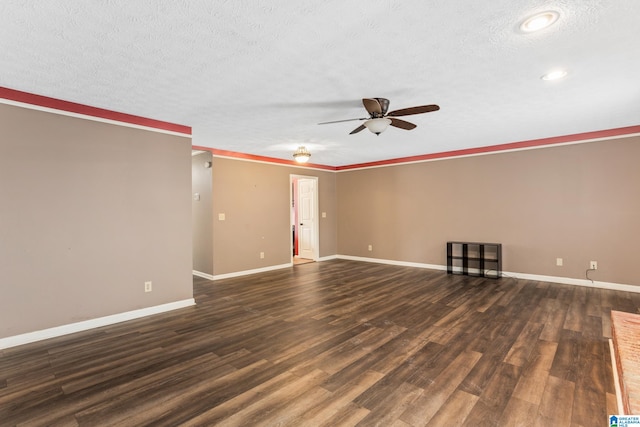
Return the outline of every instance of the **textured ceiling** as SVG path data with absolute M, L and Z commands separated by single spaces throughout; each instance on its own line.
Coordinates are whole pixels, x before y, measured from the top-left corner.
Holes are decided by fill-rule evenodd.
M 640 125 L 640 0 L 508 0 L 474 1 L 374 0 L 336 1 L 110 0 L 1 0 L 0 5 L 0 86 L 193 127 L 193 145 L 287 159 L 299 144 L 311 149 L 313 163 L 336 166 L 615 128 Z M 349 135 L 360 121 L 318 126 L 318 122 L 366 116 L 360 100 L 364 97 L 385 97 L 391 100 L 390 110 L 432 103 L 439 104 L 441 111 L 405 118 L 419 126 L 412 131 L 390 128 L 378 137 L 367 131 Z M 560 11 L 560 18 L 554 26 L 533 34 L 522 34 L 518 24 L 533 13 L 551 9 Z M 560 81 L 546 82 L 539 77 L 557 67 L 567 68 L 569 75 Z

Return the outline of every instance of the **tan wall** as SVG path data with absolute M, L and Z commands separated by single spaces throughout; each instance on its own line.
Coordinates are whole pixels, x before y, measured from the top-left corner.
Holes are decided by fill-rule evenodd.
M 338 254 L 441 265 L 446 264 L 445 242 L 451 240 L 498 242 L 503 244 L 504 271 L 584 279 L 590 260 L 598 261 L 598 270 L 589 274 L 591 278 L 599 281 L 640 285 L 640 272 L 636 267 L 639 248 L 637 239 L 640 234 L 640 137 L 597 142 L 354 171 L 337 173 L 338 205 Z M 555 266 L 557 257 L 564 258 L 564 267 Z M 366 250 L 369 244 L 373 244 L 373 251 Z
M 192 298 L 191 219 L 190 195 L 191 139 L 0 104 L 0 257 L 0 337 L 6 337 L 100 317 Z M 153 292 L 144 294 L 144 281 L 153 281 Z
M 212 162 L 212 156 L 210 152 L 204 152 L 192 157 L 192 228 L 193 250 L 193 270 L 203 273 L 213 275 L 213 224 L 212 219 L 213 215 L 212 196 L 212 168 L 205 167 L 205 162 Z M 198 201 L 194 197 L 196 193 L 200 196 Z
M 291 263 L 290 182 L 290 174 L 318 177 L 319 211 L 328 213 L 326 218 L 319 218 L 319 241 L 320 257 L 336 254 L 337 246 L 336 224 L 336 174 L 331 172 L 215 157 L 213 157 L 213 195 L 214 275 L 244 271 Z M 220 222 L 217 216 L 224 212 L 226 220 Z M 260 251 L 265 253 L 265 259 L 259 259 Z

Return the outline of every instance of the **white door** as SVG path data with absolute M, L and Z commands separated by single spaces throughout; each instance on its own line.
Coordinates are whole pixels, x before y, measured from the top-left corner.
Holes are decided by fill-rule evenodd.
M 317 255 L 317 244 L 316 239 L 317 227 L 316 220 L 317 210 L 316 201 L 317 197 L 316 192 L 316 179 L 308 179 L 300 178 L 298 181 L 298 195 L 297 199 L 298 213 L 298 229 L 299 233 L 298 237 L 299 249 L 298 256 L 302 258 L 316 259 Z

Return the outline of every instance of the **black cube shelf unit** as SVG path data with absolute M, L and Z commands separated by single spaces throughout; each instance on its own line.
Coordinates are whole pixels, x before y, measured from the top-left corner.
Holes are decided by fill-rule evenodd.
M 500 278 L 502 273 L 501 244 L 497 243 L 457 242 L 447 242 L 447 274 L 458 274 L 491 278 Z

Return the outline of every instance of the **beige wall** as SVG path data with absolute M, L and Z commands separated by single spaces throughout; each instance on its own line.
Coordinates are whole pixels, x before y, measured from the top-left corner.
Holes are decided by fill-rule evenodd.
M 290 175 L 318 176 L 319 210 L 328 214 L 319 220 L 321 257 L 343 255 L 444 265 L 446 240 L 491 241 L 502 242 L 505 271 L 583 279 L 589 260 L 597 260 L 600 268 L 590 276 L 599 281 L 640 285 L 640 275 L 635 268 L 640 211 L 639 137 L 345 172 L 332 172 L 216 157 L 207 177 L 211 190 L 209 219 L 212 252 L 192 260 L 192 223 L 197 216 L 192 208 L 191 139 L 0 104 L 0 232 L 0 338 L 191 298 L 192 292 L 191 269 L 219 275 L 291 263 Z M 143 293 L 143 283 L 152 279 L 154 292 Z M 555 266 L 556 257 L 565 259 L 562 267 Z M 218 221 L 218 213 L 225 213 L 226 221 Z
M 320 257 L 335 255 L 337 250 L 336 217 L 336 174 L 332 172 L 216 157 L 213 157 L 213 233 L 214 237 L 213 262 L 214 275 L 245 271 L 291 263 L 290 186 L 290 174 L 318 177 L 319 211 L 328 213 L 326 218 L 319 218 Z M 226 220 L 220 222 L 217 216 L 224 212 Z M 260 251 L 265 253 L 265 259 L 259 259 Z
M 555 147 L 337 173 L 338 217 L 338 254 L 345 255 L 441 265 L 446 264 L 445 243 L 450 240 L 499 242 L 503 244 L 504 271 L 584 279 L 590 260 L 598 261 L 598 270 L 589 274 L 594 280 L 640 286 L 640 272 L 636 267 L 640 229 L 640 137 L 627 138 Z M 564 258 L 564 267 L 555 266 L 557 257 Z M 366 250 L 369 244 L 373 245 L 373 251 Z
M 205 167 L 205 162 L 212 162 L 212 156 L 210 152 L 205 152 L 192 156 L 192 228 L 193 250 L 193 270 L 210 275 L 213 275 L 213 234 L 212 229 L 213 225 L 212 186 L 212 168 Z M 195 197 L 196 192 L 200 196 L 198 201 Z
M 192 298 L 191 219 L 190 195 L 191 183 L 191 139 L 0 104 L 0 257 L 0 338 Z M 153 281 L 153 292 L 144 294 L 144 281 Z

